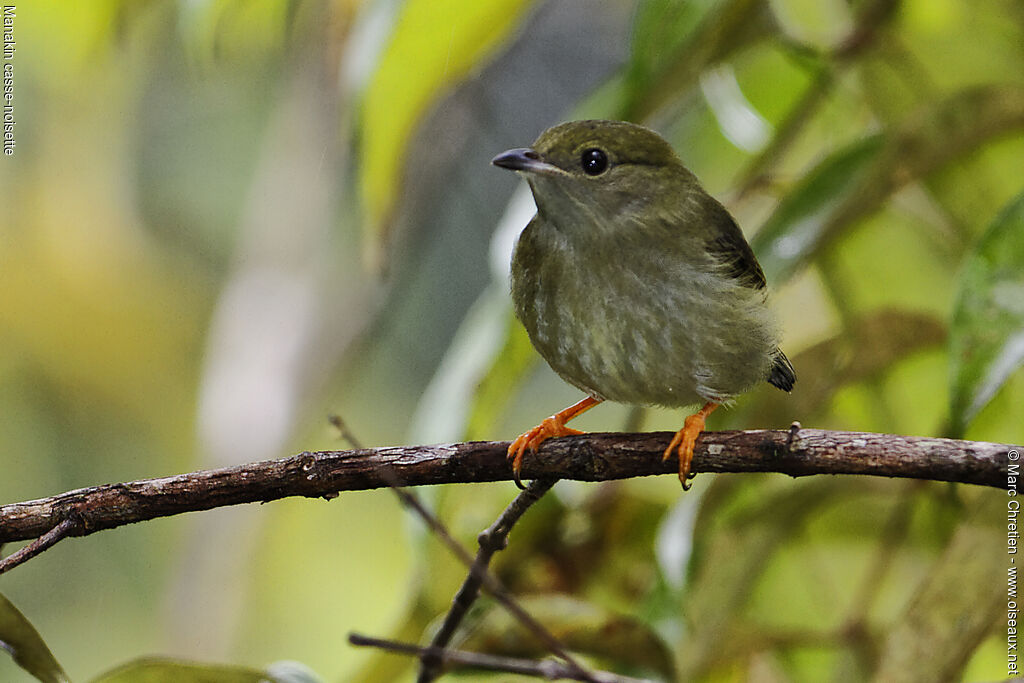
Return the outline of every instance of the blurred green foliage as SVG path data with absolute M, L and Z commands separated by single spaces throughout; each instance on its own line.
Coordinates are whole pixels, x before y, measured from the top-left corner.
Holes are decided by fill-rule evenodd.
M 791 396 L 763 387 L 712 418 L 710 428 L 808 426 L 1024 442 L 1024 175 L 1024 7 L 1014 0 L 834 0 L 398 1 L 91 0 L 17 5 L 15 72 L 17 155 L 0 159 L 0 472 L 0 501 L 26 500 L 73 488 L 338 446 L 322 415 L 338 411 L 366 444 L 398 444 L 430 439 L 508 438 L 579 397 L 533 354 L 503 295 L 510 237 L 524 223 L 522 202 L 501 221 L 514 181 L 486 165 L 495 152 L 523 145 L 556 121 L 585 116 L 627 118 L 655 127 L 738 219 L 765 267 L 800 382 Z M 603 668 L 666 681 L 991 680 L 1005 676 L 1005 494 L 970 487 L 856 478 L 702 475 L 685 495 L 673 477 L 595 485 L 562 482 L 521 520 L 494 569 L 570 647 Z M 384 492 L 346 494 L 329 504 L 303 500 L 162 520 L 63 543 L 1 579 L 0 636 L 15 657 L 0 657 L 0 680 L 61 680 L 60 660 L 73 680 L 317 680 L 313 673 L 273 662 L 297 659 L 323 680 L 408 680 L 413 668 L 404 658 L 342 647 L 347 630 L 422 641 L 446 610 L 465 570 Z M 423 491 L 455 536 L 469 545 L 514 495 L 509 484 Z M 485 600 L 459 636 L 458 646 L 520 656 L 544 656 L 536 642 Z M 579 419 L 583 429 L 677 429 L 681 414 L 603 406 Z

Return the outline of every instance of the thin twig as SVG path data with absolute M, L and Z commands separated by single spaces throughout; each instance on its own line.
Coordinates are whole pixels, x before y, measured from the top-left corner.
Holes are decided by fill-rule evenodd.
M 397 475 L 389 470 L 381 472 L 391 490 L 396 494 L 402 504 L 413 510 L 429 528 L 449 549 L 461 562 L 469 568 L 473 567 L 474 559 L 470 552 L 456 539 L 448 531 L 441 521 L 422 504 L 416 496 L 406 490 Z M 357 449 L 362 449 L 362 445 L 348 427 L 341 417 L 337 415 L 330 415 L 329 420 L 339 431 L 342 437 Z
M 534 480 L 513 501 L 492 525 L 478 536 L 479 550 L 470 567 L 470 571 L 456 595 L 442 625 L 431 641 L 431 647 L 441 649 L 447 646 L 466 613 L 478 596 L 481 586 L 491 578 L 488 567 L 494 553 L 506 547 L 508 533 L 525 511 L 555 484 L 555 480 Z M 441 659 L 434 657 L 423 658 L 418 683 L 428 683 L 438 676 L 441 668 Z M 560 642 L 545 629 L 539 633 L 534 631 L 551 651 L 577 667 Z
M 494 552 L 504 548 L 511 528 L 532 504 L 554 485 L 555 480 L 536 480 L 509 505 L 496 522 L 479 535 L 480 550 L 475 559 L 450 533 L 441 521 L 424 506 L 415 495 L 405 490 L 393 471 L 381 472 L 391 489 L 405 506 L 411 508 L 449 549 L 469 570 L 466 580 L 454 600 L 441 629 L 432 641 L 432 646 L 441 650 L 447 645 L 466 612 L 478 596 L 481 585 L 515 618 L 544 644 L 550 652 L 562 658 L 570 669 L 582 680 L 591 680 L 589 671 L 574 658 L 554 635 L 523 608 L 488 570 L 489 561 Z M 331 415 L 328 420 L 340 431 L 341 437 L 360 449 L 361 443 L 339 415 Z M 428 682 L 436 678 L 440 669 L 440 658 L 424 659 L 419 681 Z
M 425 647 L 397 641 L 370 637 L 352 632 L 349 636 L 349 642 L 354 645 L 374 647 L 389 651 L 418 657 L 422 659 L 437 657 L 446 665 L 458 667 L 512 673 L 553 680 L 595 681 L 599 683 L 650 683 L 643 679 L 637 679 L 602 671 L 593 672 L 590 678 L 583 678 L 565 663 L 554 660 L 530 660 L 439 648 L 432 646 Z
M 745 196 L 764 178 L 767 168 L 776 163 L 788 150 L 827 98 L 845 70 L 861 54 L 872 46 L 881 30 L 893 15 L 899 3 L 892 0 L 875 0 L 859 8 L 860 14 L 856 24 L 834 52 L 818 57 L 809 81 L 802 94 L 778 126 L 770 142 L 748 166 L 737 183 L 739 197 Z M 793 46 L 796 54 L 807 52 L 801 46 Z
M 6 558 L 0 559 L 0 574 L 10 570 L 43 552 L 68 536 L 73 535 L 81 523 L 77 517 L 69 516 L 63 520 L 56 526 L 32 542 L 12 554 Z
M 328 422 L 338 431 L 338 435 L 342 440 L 347 442 L 355 449 L 360 450 L 364 448 L 362 443 L 348 426 L 340 414 L 330 414 L 327 418 Z

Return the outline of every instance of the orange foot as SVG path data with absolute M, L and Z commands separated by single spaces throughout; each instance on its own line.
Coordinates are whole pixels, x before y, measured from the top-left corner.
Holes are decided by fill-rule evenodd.
M 720 405 L 713 402 L 708 402 L 696 413 L 689 416 L 685 419 L 683 428 L 676 433 L 663 455 L 663 461 L 667 461 L 672 456 L 674 452 L 678 453 L 679 463 L 679 477 L 683 490 L 689 490 L 690 485 L 687 479 L 691 478 L 690 469 L 696 440 L 705 427 L 706 418 Z
M 535 452 L 542 442 L 550 438 L 582 434 L 582 431 L 566 427 L 565 423 L 597 404 L 601 401 L 590 396 L 544 420 L 537 426 L 516 438 L 510 445 L 507 452 L 507 456 L 512 462 L 512 467 L 515 483 L 520 489 L 524 488 L 521 482 L 520 473 L 524 453 L 528 449 Z

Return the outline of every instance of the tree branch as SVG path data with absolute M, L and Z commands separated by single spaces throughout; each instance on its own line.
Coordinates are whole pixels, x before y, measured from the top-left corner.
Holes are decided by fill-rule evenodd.
M 432 646 L 425 647 L 397 641 L 370 637 L 352 632 L 349 636 L 349 641 L 352 645 L 374 647 L 401 654 L 417 656 L 422 659 L 430 657 L 442 658 L 443 664 L 458 668 L 508 672 L 550 680 L 596 681 L 598 683 L 650 683 L 644 679 L 631 678 L 607 672 L 593 672 L 589 678 L 581 677 L 580 673 L 563 662 L 552 660 L 529 660 L 439 648 Z
M 552 479 L 536 479 L 519 494 L 492 525 L 478 535 L 479 549 L 466 578 L 454 598 L 451 606 L 441 626 L 431 640 L 430 647 L 439 652 L 443 652 L 479 594 L 481 587 L 489 583 L 489 564 L 494 554 L 506 547 L 508 535 L 518 519 L 557 482 Z M 560 642 L 537 622 L 516 603 L 512 614 L 540 638 L 551 652 L 563 658 L 576 673 L 583 673 L 581 667 L 568 653 Z M 424 655 L 417 683 L 429 683 L 439 676 L 443 663 L 443 658 L 432 655 Z
M 150 519 L 244 503 L 267 502 L 290 496 L 333 498 L 340 491 L 382 488 L 396 481 L 406 486 L 510 480 L 511 472 L 506 459 L 507 442 L 471 442 L 441 445 L 307 452 L 292 457 L 166 477 L 78 489 L 48 498 L 0 506 L 0 543 L 38 538 L 69 519 L 76 519 L 68 534 L 78 536 Z M 868 433 L 801 429 L 796 425 L 789 431 L 760 430 L 707 432 L 699 438 L 692 466 L 693 472 L 777 472 L 797 476 L 817 474 L 861 474 L 958 482 L 1007 488 L 1008 454 L 1024 450 L 1014 445 Z M 662 462 L 662 453 L 671 436 L 669 432 L 633 434 L 590 434 L 551 440 L 524 459 L 523 478 L 560 478 L 593 481 L 677 473 L 675 462 Z
M 482 585 L 517 620 L 547 646 L 550 652 L 560 657 L 580 680 L 593 681 L 593 674 L 580 664 L 565 648 L 558 639 L 524 609 L 488 570 L 490 557 L 505 546 L 510 529 L 524 512 L 555 484 L 555 480 L 534 480 L 528 488 L 520 493 L 494 524 L 479 535 L 480 550 L 475 558 L 453 537 L 441 521 L 422 504 L 415 495 L 402 487 L 394 472 L 386 468 L 381 473 L 402 504 L 410 508 L 469 570 L 466 580 L 456 596 L 441 628 L 429 647 L 423 651 L 419 680 L 428 683 L 439 675 L 443 662 L 435 652 L 443 652 L 466 612 L 476 599 Z M 362 445 L 340 415 L 331 415 L 328 419 L 338 430 L 340 435 L 356 449 L 363 449 Z

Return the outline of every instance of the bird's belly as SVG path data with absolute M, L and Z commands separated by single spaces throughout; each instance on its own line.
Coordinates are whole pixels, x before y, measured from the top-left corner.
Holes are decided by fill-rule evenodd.
M 520 302 L 520 315 L 537 350 L 560 376 L 588 393 L 616 402 L 677 407 L 707 401 L 726 402 L 766 378 L 776 340 L 771 321 L 761 295 L 739 286 L 727 296 L 709 296 L 693 278 L 683 287 L 677 278 L 661 283 L 645 272 L 644 277 L 623 276 L 620 272 L 597 283 L 593 273 L 585 273 L 555 288 L 538 287 L 532 300 Z

